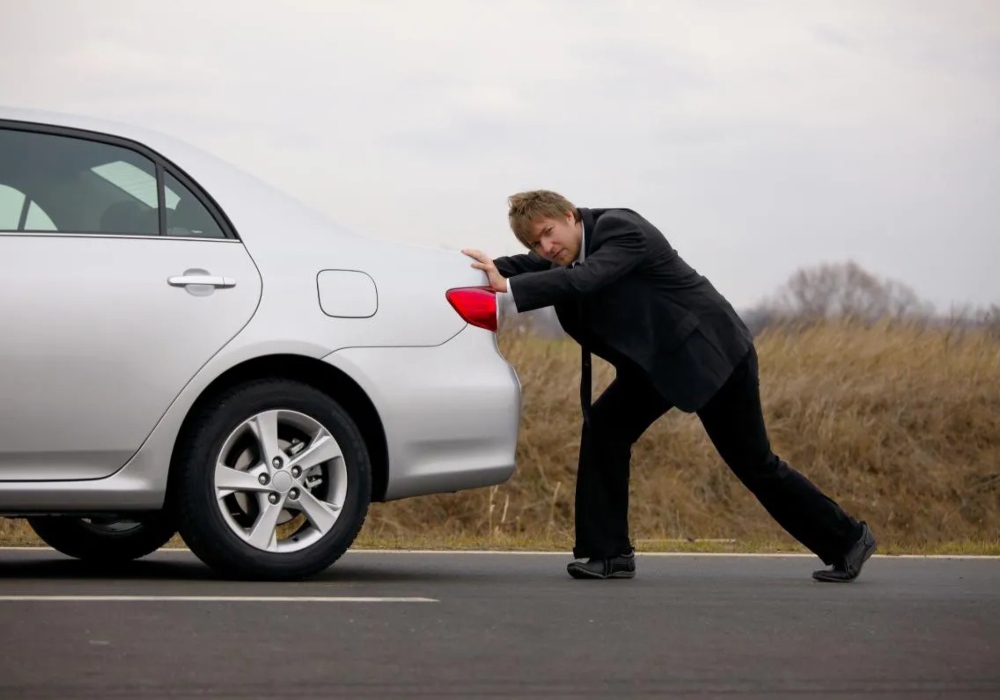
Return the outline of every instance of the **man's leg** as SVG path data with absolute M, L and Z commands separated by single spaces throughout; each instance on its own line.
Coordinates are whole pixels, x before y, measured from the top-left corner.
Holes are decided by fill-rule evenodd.
M 735 370 L 729 380 L 698 414 L 710 438 L 724 461 L 778 523 L 796 539 L 819 556 L 827 564 L 834 564 L 857 542 L 863 531 L 860 524 L 845 513 L 839 505 L 820 491 L 817 487 L 773 453 L 766 432 L 760 400 L 757 355 L 753 347 L 749 355 Z
M 593 405 L 590 412 L 590 428 L 582 432 L 576 488 L 575 517 L 576 540 L 573 555 L 578 558 L 608 558 L 631 551 L 628 527 L 629 474 L 632 445 L 653 422 L 671 408 L 670 404 L 645 381 L 620 374 Z

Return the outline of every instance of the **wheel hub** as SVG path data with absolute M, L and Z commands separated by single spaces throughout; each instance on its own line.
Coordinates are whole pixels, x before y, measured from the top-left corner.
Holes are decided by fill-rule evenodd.
M 273 488 L 278 492 L 283 494 L 288 492 L 294 484 L 294 480 L 288 472 L 278 472 L 273 477 L 271 483 Z

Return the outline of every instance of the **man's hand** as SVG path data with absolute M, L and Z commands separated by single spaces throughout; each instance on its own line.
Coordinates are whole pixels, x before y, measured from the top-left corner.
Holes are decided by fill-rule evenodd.
M 486 272 L 491 288 L 497 292 L 508 292 L 507 280 L 499 273 L 493 262 L 492 258 L 477 250 L 467 249 L 462 249 L 462 253 L 478 261 L 471 264 L 472 267 Z

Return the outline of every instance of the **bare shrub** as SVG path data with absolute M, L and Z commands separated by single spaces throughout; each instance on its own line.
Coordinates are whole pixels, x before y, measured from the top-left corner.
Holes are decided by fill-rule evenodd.
M 819 320 L 840 318 L 871 322 L 883 318 L 905 319 L 926 318 L 933 314 L 933 308 L 921 300 L 911 288 L 901 282 L 880 278 L 864 269 L 853 260 L 843 263 L 827 263 L 795 272 L 770 300 L 763 303 L 760 313 L 768 313 L 773 317 L 788 321 L 814 322 Z

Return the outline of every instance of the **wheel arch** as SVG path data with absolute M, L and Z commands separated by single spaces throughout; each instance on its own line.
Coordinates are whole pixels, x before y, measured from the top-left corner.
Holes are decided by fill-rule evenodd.
M 277 354 L 258 357 L 241 362 L 224 372 L 207 386 L 189 408 L 181 425 L 172 450 L 167 489 L 169 494 L 175 469 L 174 464 L 184 438 L 191 429 L 192 420 L 204 404 L 222 393 L 247 382 L 269 378 L 299 381 L 319 389 L 338 402 L 354 421 L 361 433 L 371 460 L 372 488 L 372 501 L 384 501 L 388 483 L 388 447 L 383 425 L 375 406 L 360 385 L 340 369 L 314 358 L 291 354 Z

